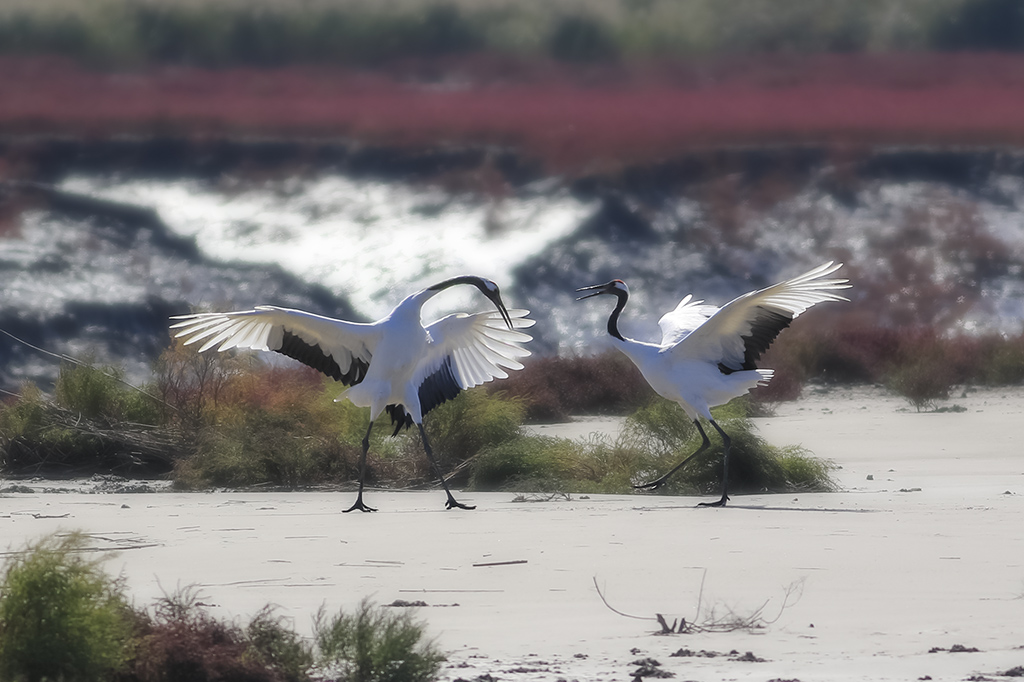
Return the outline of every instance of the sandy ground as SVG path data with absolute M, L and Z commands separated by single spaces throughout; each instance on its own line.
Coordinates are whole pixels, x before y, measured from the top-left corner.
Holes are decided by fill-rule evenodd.
M 398 600 L 426 602 L 417 612 L 449 657 L 443 680 L 630 680 L 644 658 L 652 658 L 679 680 L 935 680 L 1010 679 L 1000 674 L 1024 664 L 1024 455 L 1020 452 L 1024 391 L 984 390 L 948 401 L 968 409 L 959 413 L 914 413 L 903 401 L 869 389 L 837 389 L 781 406 L 776 416 L 757 420 L 763 436 L 776 444 L 800 444 L 839 465 L 840 493 L 736 496 L 726 509 L 695 508 L 697 499 L 656 495 L 541 497 L 496 493 L 458 493 L 459 500 L 479 505 L 474 512 L 443 510 L 443 493 L 368 491 L 367 502 L 381 509 L 377 514 L 342 515 L 352 493 L 162 493 L 44 492 L 53 482 L 29 482 L 34 491 L 0 494 L 0 542 L 11 549 L 58 529 L 87 531 L 95 548 L 120 550 L 107 563 L 110 571 L 123 571 L 139 604 L 177 588 L 196 584 L 217 615 L 245 618 L 269 602 L 305 633 L 317 608 L 351 607 L 367 596 L 383 604 Z M 759 630 L 659 635 L 655 613 L 700 623 L 712 615 L 745 618 L 760 610 L 766 623 Z M 574 437 L 600 437 L 617 423 L 587 420 L 542 431 Z M 641 619 L 618 615 L 602 603 L 595 581 L 613 608 Z

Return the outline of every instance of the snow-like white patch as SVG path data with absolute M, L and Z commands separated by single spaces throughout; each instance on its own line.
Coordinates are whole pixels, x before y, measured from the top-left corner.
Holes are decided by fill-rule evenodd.
M 306 281 L 318 283 L 346 297 L 366 318 L 379 318 L 410 293 L 448 277 L 475 273 L 495 280 L 500 286 L 510 281 L 515 267 L 553 242 L 571 233 L 595 207 L 563 193 L 487 200 L 449 194 L 437 188 L 325 174 L 314 179 L 277 181 L 233 191 L 194 180 L 120 180 L 81 176 L 71 177 L 61 186 L 67 190 L 153 207 L 173 232 L 194 238 L 204 255 L 218 260 L 277 264 Z M 433 300 L 424 316 L 444 314 L 473 303 L 474 291 L 456 291 Z

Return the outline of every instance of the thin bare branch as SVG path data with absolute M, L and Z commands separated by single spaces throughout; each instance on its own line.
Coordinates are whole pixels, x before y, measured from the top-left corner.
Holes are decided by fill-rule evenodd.
M 645 617 L 628 614 L 618 610 L 610 605 L 606 598 L 604 596 L 599 587 L 595 576 L 593 579 L 594 584 L 598 594 L 605 606 L 618 615 L 639 620 L 656 620 L 655 618 Z

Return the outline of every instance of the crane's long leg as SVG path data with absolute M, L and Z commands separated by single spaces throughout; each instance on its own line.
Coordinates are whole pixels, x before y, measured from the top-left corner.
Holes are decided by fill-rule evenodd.
M 456 501 L 451 492 L 437 464 L 435 459 L 422 423 L 417 424 L 419 429 L 426 454 L 436 475 L 439 479 L 447 495 L 446 509 L 450 509 L 454 507 L 470 510 L 475 509 L 475 506 L 465 505 Z
M 357 499 L 353 505 L 348 509 L 343 511 L 346 513 L 357 509 L 364 512 L 373 512 L 377 510 L 366 505 L 362 499 L 364 484 L 366 461 L 369 444 L 369 439 L 373 424 L 372 419 L 362 442 L 362 451 L 360 460 L 359 475 L 359 483 Z
M 699 448 L 693 453 L 687 457 L 667 473 L 655 480 L 644 484 L 634 486 L 634 489 L 639 489 L 656 490 L 666 483 L 669 478 L 691 460 L 702 452 L 710 445 L 710 441 L 699 421 L 700 420 L 693 420 L 703 440 Z
M 698 506 L 715 507 L 724 507 L 729 499 L 727 494 L 728 490 L 728 470 L 729 458 L 731 447 L 731 440 L 721 427 L 713 420 L 710 420 L 711 425 L 717 430 L 723 441 L 724 448 L 722 478 L 722 494 L 721 499 L 715 502 L 707 503 L 702 503 Z

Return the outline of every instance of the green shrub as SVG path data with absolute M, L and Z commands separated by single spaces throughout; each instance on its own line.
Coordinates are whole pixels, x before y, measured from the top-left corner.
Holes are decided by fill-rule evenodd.
M 307 672 L 314 662 L 313 653 L 310 646 L 292 630 L 285 626 L 283 618 L 274 614 L 272 607 L 264 607 L 250 620 L 245 632 L 251 648 L 258 656 L 266 667 L 275 671 L 287 682 L 303 682 L 309 678 Z
M 123 580 L 110 578 L 99 567 L 101 560 L 84 559 L 85 539 L 81 533 L 49 536 L 7 560 L 0 582 L 0 680 L 7 682 L 94 682 L 102 679 L 129 682 L 212 682 L 219 679 L 243 682 L 307 682 L 314 662 L 334 680 L 357 682 L 417 682 L 435 679 L 444 657 L 431 641 L 424 640 L 425 626 L 414 620 L 408 611 L 397 612 L 375 606 L 365 599 L 351 615 L 341 611 L 329 618 L 322 607 L 314 619 L 315 648 L 298 635 L 268 605 L 255 614 L 245 627 L 210 616 L 200 602 L 198 590 L 190 586 L 157 600 L 151 611 L 130 608 L 125 598 Z
M 308 421 L 264 410 L 255 409 L 241 414 L 238 420 L 204 429 L 194 455 L 178 463 L 174 473 L 176 485 L 186 488 L 198 488 L 212 485 L 236 487 L 268 483 L 290 487 L 308 485 L 346 476 L 355 468 L 359 453 L 359 447 L 342 443 L 332 434 L 310 429 Z
M 219 380 L 205 381 L 197 393 L 182 390 L 181 395 L 192 395 L 184 401 L 195 408 L 196 421 L 204 424 L 197 430 L 194 455 L 176 464 L 174 475 L 176 485 L 185 488 L 200 488 L 212 485 L 245 486 L 267 483 L 291 487 L 314 484 L 336 479 L 349 480 L 357 471 L 359 454 L 369 418 L 367 411 L 346 401 L 335 403 L 334 399 L 342 389 L 339 385 L 306 368 L 268 367 L 261 362 L 224 358 L 222 368 L 232 367 Z M 378 448 L 387 435 L 384 428 L 378 428 L 372 434 L 374 457 L 387 448 Z M 191 381 L 171 381 L 170 385 L 187 386 Z M 194 370 L 208 368 L 205 363 L 187 371 L 194 377 Z M 205 399 L 197 397 L 204 392 L 209 392 Z
M 424 682 L 435 679 L 441 664 L 445 658 L 431 641 L 424 641 L 425 625 L 415 621 L 409 611 L 392 611 L 376 606 L 364 599 L 354 613 L 346 614 L 343 610 L 329 618 L 322 607 L 315 618 L 314 633 L 319 653 L 319 664 L 332 678 L 342 682 Z
M 109 471 L 161 474 L 171 469 L 170 460 L 183 451 L 182 444 L 175 434 L 163 432 L 157 427 L 120 420 L 125 417 L 143 421 L 157 420 L 157 412 L 151 409 L 155 401 L 128 388 L 96 391 L 83 386 L 108 385 L 105 380 L 93 381 L 97 372 L 87 368 L 76 368 L 76 380 L 62 382 L 63 387 L 84 388 L 80 393 L 64 392 L 65 400 L 75 408 L 86 408 L 95 418 L 88 417 L 79 409 L 71 409 L 49 402 L 34 385 L 25 385 L 19 398 L 0 404 L 0 470 L 7 472 L 59 473 Z M 96 405 L 104 405 L 103 410 L 96 412 Z M 66 380 L 69 373 L 62 371 L 61 375 Z M 107 411 L 117 413 L 120 417 L 111 416 Z
M 575 441 L 559 438 L 523 436 L 483 449 L 473 462 L 469 484 L 472 489 L 591 493 L 630 493 L 635 485 L 654 479 L 671 469 L 700 446 L 701 439 L 696 428 L 677 404 L 658 398 L 629 417 L 621 435 L 613 443 L 601 438 Z M 730 488 L 736 492 L 785 491 L 801 490 L 828 491 L 837 489 L 829 474 L 834 466 L 797 447 L 777 448 L 753 433 L 753 425 L 747 417 L 749 403 L 743 399 L 713 410 L 716 420 L 731 437 Z M 674 494 L 712 493 L 720 489 L 723 448 L 717 432 L 705 424 L 712 445 L 667 482 L 662 490 Z
M 907 399 L 918 411 L 934 406 L 936 400 L 947 398 L 954 384 L 963 379 L 953 361 L 953 345 L 949 339 L 942 338 L 934 329 L 927 328 L 899 329 L 897 333 L 898 344 L 896 352 L 891 356 L 882 378 L 885 385 L 891 390 Z
M 483 391 L 471 390 L 460 393 L 455 399 L 448 401 L 434 409 L 425 417 L 424 424 L 431 444 L 440 465 L 462 462 L 485 448 L 517 438 L 525 415 L 525 407 L 520 399 L 506 397 L 502 392 L 489 394 Z
M 111 578 L 100 569 L 101 560 L 87 560 L 81 552 L 85 546 L 85 537 L 78 533 L 51 536 L 27 547 L 24 552 L 12 555 L 0 580 L 0 679 L 12 682 L 39 682 L 43 680 L 88 681 L 109 679 L 125 666 L 131 619 L 121 580 Z
M 657 398 L 650 401 L 648 405 L 634 412 L 628 419 L 625 429 L 628 436 L 643 443 L 646 448 L 658 455 L 673 453 L 681 448 L 688 447 L 692 442 L 700 443 L 700 438 L 694 423 L 686 415 L 678 404 L 661 398 Z
M 836 469 L 836 465 L 829 461 L 812 456 L 807 450 L 799 446 L 784 446 L 778 450 L 778 460 L 785 474 L 787 489 L 795 491 L 820 492 L 837 491 L 839 487 L 832 477 L 831 472 Z
M 730 437 L 732 443 L 730 456 L 729 487 L 733 492 L 831 491 L 837 488 L 829 473 L 834 467 L 831 463 L 815 458 L 802 448 L 793 446 L 782 448 L 771 445 L 754 433 L 754 426 L 747 416 L 749 408 L 746 400 L 738 399 L 711 411 L 716 421 Z M 642 444 L 653 456 L 647 470 L 638 471 L 638 484 L 662 475 L 699 448 L 702 441 L 695 427 L 678 405 L 659 399 L 630 417 L 623 436 Z M 720 490 L 722 463 L 724 451 L 720 436 L 710 425 L 703 423 L 704 428 L 711 442 L 708 448 L 672 477 L 662 489 L 671 493 L 713 493 Z
M 583 440 L 534 436 L 526 436 L 484 450 L 473 462 L 469 484 L 471 489 L 482 490 L 624 494 L 632 492 L 634 484 L 639 482 L 638 471 L 655 470 L 657 458 L 641 443 L 629 438 L 621 438 L 611 443 L 600 437 Z
M 937 400 L 948 398 L 953 386 L 953 380 L 941 362 L 932 357 L 921 357 L 894 364 L 885 377 L 885 385 L 893 391 L 908 400 L 917 411 L 934 407 Z
M 576 481 L 570 479 L 573 462 L 580 459 L 579 446 L 566 439 L 535 436 L 522 436 L 483 449 L 473 461 L 469 481 L 470 489 L 481 491 L 502 490 L 554 491 L 576 489 Z
M 979 381 L 989 385 L 1012 385 L 1024 382 L 1024 335 L 1015 338 L 999 339 L 995 346 L 985 359 L 980 369 Z
M 24 384 L 21 388 L 20 397 L 0 403 L 0 446 L 5 452 L 12 442 L 32 436 L 46 425 L 46 414 L 44 397 L 41 391 L 33 384 Z
M 89 363 L 79 364 L 65 362 L 61 365 L 55 387 L 55 397 L 58 404 L 91 419 L 102 419 L 109 422 L 121 421 L 153 425 L 159 423 L 160 409 L 156 400 L 137 391 L 123 381 L 123 370 L 111 367 L 98 368 Z

